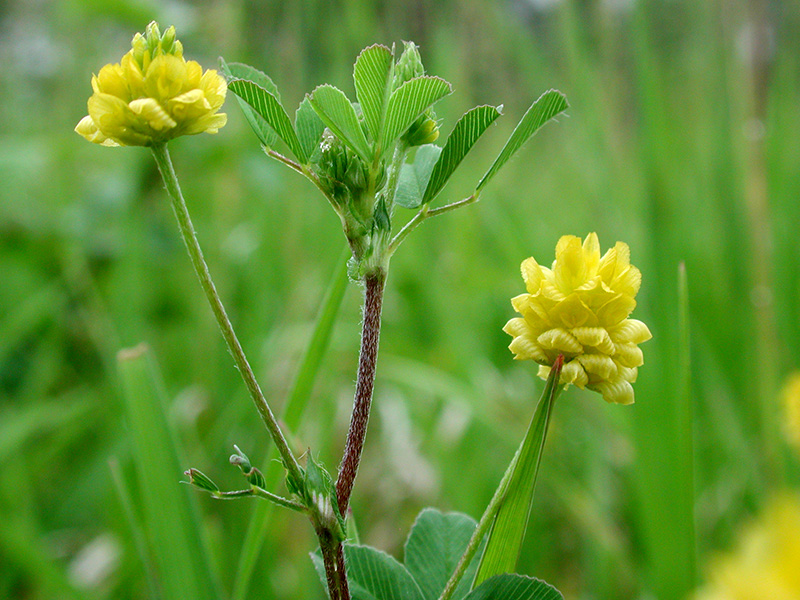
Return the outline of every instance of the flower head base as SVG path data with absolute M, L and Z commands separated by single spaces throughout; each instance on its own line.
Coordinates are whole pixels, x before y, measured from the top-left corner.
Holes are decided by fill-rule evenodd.
M 120 63 L 106 65 L 92 79 L 93 94 L 88 101 L 88 115 L 79 122 L 74 130 L 89 141 L 107 146 L 149 146 L 155 143 L 161 143 L 182 135 L 191 135 L 205 132 L 215 133 L 226 123 L 227 115 L 217 112 L 224 102 L 227 89 L 225 81 L 215 70 L 203 70 L 197 62 L 184 60 L 182 43 L 175 39 L 175 30 L 172 26 L 161 35 L 157 23 L 151 22 L 144 35 L 137 33 L 133 38 L 131 51 L 124 55 Z
M 646 324 L 628 317 L 636 305 L 635 298 L 641 284 L 641 275 L 638 269 L 630 264 L 630 251 L 626 244 L 619 242 L 601 257 L 597 235 L 591 232 L 583 243 L 576 236 L 564 236 L 559 240 L 552 269 L 540 266 L 531 256 L 520 265 L 528 293 L 512 298 L 512 306 L 523 317 L 511 319 L 503 330 L 514 337 L 510 347 L 516 359 L 532 359 L 540 364 L 539 377 L 546 378 L 558 354 L 563 354 L 566 359 L 559 382 L 598 391 L 608 403 L 631 404 L 635 399 L 631 384 L 636 380 L 638 367 L 643 364 L 643 357 L 638 345 L 652 337 Z

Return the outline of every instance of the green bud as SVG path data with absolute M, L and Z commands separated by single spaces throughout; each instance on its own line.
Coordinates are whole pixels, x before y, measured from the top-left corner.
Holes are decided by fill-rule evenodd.
M 162 51 L 166 54 L 171 53 L 173 49 L 175 41 L 176 35 L 175 26 L 170 26 L 164 33 L 161 39 L 161 44 Z
M 234 446 L 236 453 L 230 457 L 230 463 L 239 467 L 247 480 L 251 485 L 259 487 L 263 489 L 266 487 L 266 481 L 262 473 L 256 468 L 252 467 L 250 460 L 235 444 Z
M 430 108 L 426 113 L 419 117 L 411 126 L 403 137 L 403 141 L 410 147 L 433 143 L 439 136 L 439 130 L 437 121 L 433 117 L 433 112 Z
M 188 483 L 203 490 L 210 492 L 218 492 L 219 490 L 218 486 L 208 477 L 200 471 L 194 468 L 191 468 L 183 473 L 189 477 L 189 481 Z
M 231 455 L 229 460 L 231 464 L 239 466 L 243 473 L 247 474 L 252 468 L 251 464 L 248 457 L 241 451 L 237 445 L 234 445 L 234 448 L 237 454 Z
M 412 42 L 404 42 L 404 50 L 397 62 L 395 68 L 395 72 L 392 87 L 393 91 L 398 88 L 404 83 L 416 77 L 423 76 L 425 72 L 417 46 Z

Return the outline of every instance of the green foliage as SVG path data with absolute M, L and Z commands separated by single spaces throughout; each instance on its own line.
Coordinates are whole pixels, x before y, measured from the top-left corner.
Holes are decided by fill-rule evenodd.
M 276 85 L 267 75 L 251 66 L 239 63 L 227 63 L 220 57 L 221 70 L 229 82 L 238 79 L 248 80 L 274 96 L 278 103 L 280 103 L 280 96 Z M 258 112 L 240 96 L 236 96 L 237 101 L 245 117 L 261 143 L 266 147 L 271 147 L 275 144 L 278 135 L 275 128 Z
M 393 60 L 392 50 L 379 44 L 364 49 L 356 60 L 353 77 L 358 101 L 364 116 L 365 121 L 373 142 L 380 145 L 386 111 L 386 107 L 391 91 Z
M 458 513 L 444 513 L 428 507 L 419 514 L 405 543 L 405 561 L 403 565 L 384 552 L 368 546 L 345 544 L 345 555 L 351 594 L 354 600 L 437 600 L 462 556 L 477 523 L 466 515 Z M 515 574 L 506 574 L 491 578 L 470 591 L 472 579 L 477 568 L 477 560 L 473 559 L 452 598 L 456 600 L 564 600 L 556 589 L 540 580 Z M 322 584 L 326 585 L 325 571 L 320 553 L 312 553 L 311 557 Z
M 563 596 L 554 588 L 541 580 L 517 574 L 502 574 L 493 577 L 479 586 L 464 598 L 464 600 L 563 600 Z
M 501 114 L 500 108 L 488 106 L 479 106 L 470 110 L 459 119 L 447 140 L 441 155 L 426 186 L 422 203 L 429 203 L 436 197 L 445 185 L 461 162 L 490 124 L 496 120 Z
M 459 513 L 444 513 L 428 507 L 419 514 L 405 543 L 405 565 L 418 584 L 426 600 L 434 600 L 438 598 L 459 562 L 476 526 L 476 522 L 469 516 Z M 463 598 L 470 591 L 478 563 L 478 554 L 471 562 L 454 594 L 453 598 Z
M 198 527 L 195 499 L 187 486 L 176 485 L 176 474 L 181 471 L 180 453 L 166 417 L 162 384 L 158 381 L 154 365 L 146 346 L 120 352 L 118 365 L 124 394 L 127 417 L 135 444 L 134 455 L 141 491 L 138 503 L 149 541 L 153 568 L 167 598 L 189 597 L 199 599 L 218 597 L 217 588 L 206 546 Z
M 285 110 L 276 96 L 253 81 L 239 79 L 228 82 L 229 89 L 247 103 L 269 126 L 282 141 L 286 144 L 297 159 L 304 165 L 307 161 L 307 157 L 290 120 Z M 260 127 L 254 125 L 254 130 L 259 133 Z
M 475 191 L 481 191 L 485 186 L 510 159 L 525 143 L 532 136 L 548 121 L 568 108 L 565 96 L 556 90 L 550 90 L 540 96 L 525 113 L 500 153 L 490 168 L 481 179 Z
M 422 76 L 410 80 L 404 83 L 391 94 L 388 103 L 382 137 L 386 144 L 392 143 L 404 132 L 431 106 L 452 92 L 452 86 L 446 81 L 438 77 Z
M 417 148 L 412 161 L 402 165 L 394 198 L 395 203 L 405 208 L 413 209 L 418 207 L 422 204 L 426 189 L 429 185 L 432 173 L 442 152 L 442 148 L 434 144 L 426 144 Z
M 494 576 L 515 571 L 528 525 L 537 478 L 554 404 L 561 390 L 559 383 L 562 362 L 557 361 L 552 369 L 525 436 L 509 467 L 511 474 L 507 482 L 503 481 L 500 485 L 502 489 L 497 491 L 502 495 L 499 509 L 494 519 L 475 579 L 476 586 Z
M 312 93 L 309 98 L 311 104 L 327 127 L 365 162 L 369 162 L 371 154 L 367 140 L 353 105 L 342 91 L 327 83 L 316 88 Z

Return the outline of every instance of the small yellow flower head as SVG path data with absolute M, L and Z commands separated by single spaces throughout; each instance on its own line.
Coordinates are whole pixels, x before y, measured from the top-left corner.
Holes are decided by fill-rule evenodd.
M 627 318 L 636 306 L 635 297 L 641 284 L 641 273 L 630 262 L 630 250 L 625 243 L 619 242 L 601 257 L 597 235 L 591 232 L 582 244 L 580 238 L 568 234 L 559 240 L 552 269 L 540 266 L 531 256 L 520 265 L 528 293 L 512 298 L 512 306 L 523 317 L 511 319 L 502 330 L 514 337 L 509 347 L 518 359 L 532 359 L 540 364 L 539 377 L 546 378 L 557 356 L 562 353 L 566 360 L 559 380 L 563 385 L 571 384 L 599 392 L 610 403 L 629 404 L 634 402 L 632 383 L 636 381 L 638 367 L 643 364 L 643 355 L 638 345 L 652 337 L 648 327 L 640 321 Z
M 131 51 L 124 55 L 120 63 L 106 65 L 92 79 L 93 94 L 88 101 L 88 115 L 79 122 L 74 130 L 89 141 L 107 146 L 147 146 L 169 140 L 182 135 L 191 135 L 205 132 L 216 133 L 227 121 L 225 113 L 217 113 L 224 101 L 227 89 L 225 81 L 215 70 L 203 70 L 197 62 L 184 60 L 182 44 L 175 37 L 175 30 L 172 26 L 161 35 L 157 23 L 151 22 L 144 35 L 137 33 L 133 38 Z
M 797 600 L 800 596 L 800 501 L 795 495 L 785 494 L 772 500 L 759 520 L 751 524 L 744 530 L 738 546 L 733 553 L 719 558 L 711 564 L 707 584 L 695 595 L 695 600 Z
M 800 372 L 794 372 L 788 379 L 782 391 L 783 403 L 786 417 L 785 426 L 785 432 L 788 440 L 797 451 L 800 452 Z

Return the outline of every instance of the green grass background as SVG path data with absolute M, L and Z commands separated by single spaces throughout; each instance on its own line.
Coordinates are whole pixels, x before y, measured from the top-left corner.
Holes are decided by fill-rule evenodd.
M 246 501 L 220 503 L 178 484 L 183 469 L 195 465 L 229 490 L 242 481 L 227 461 L 234 442 L 260 463 L 269 445 L 190 268 L 153 160 L 144 149 L 108 149 L 88 144 L 71 131 L 86 109 L 91 73 L 123 56 L 131 37 L 152 19 L 175 24 L 188 57 L 214 67 L 218 55 L 257 66 L 273 77 L 290 112 L 313 86 L 328 81 L 352 94 L 352 62 L 360 49 L 374 42 L 417 41 L 429 73 L 451 80 L 457 93 L 436 106 L 446 134 L 463 111 L 479 103 L 504 104 L 504 115 L 469 156 L 438 202 L 468 196 L 528 104 L 547 88 L 560 88 L 572 103 L 567 115 L 542 130 L 487 188 L 479 204 L 433 220 L 414 232 L 394 258 L 387 290 L 373 419 L 353 504 L 363 541 L 402 557 L 402 542 L 417 512 L 427 504 L 480 516 L 522 435 L 542 386 L 532 364 L 513 362 L 501 327 L 513 314 L 508 299 L 524 290 L 517 265 L 530 255 L 547 264 L 559 236 L 597 231 L 604 248 L 625 240 L 645 278 L 635 314 L 652 329 L 632 407 L 607 406 L 594 394 L 569 390 L 556 408 L 520 570 L 546 579 L 575 599 L 684 598 L 701 577 L 708 557 L 731 544 L 740 522 L 759 508 L 774 490 L 798 484 L 798 466 L 781 443 L 780 384 L 800 358 L 800 35 L 800 4 L 786 1 L 437 1 L 175 2 L 12 0 L 0 7 L 0 123 L 0 581 L 0 598 L 180 599 L 180 582 L 208 597 L 297 599 L 324 597 L 308 557 L 315 540 L 305 519 Z M 262 155 L 234 101 L 226 103 L 230 123 L 217 135 L 183 138 L 170 148 L 213 275 L 267 396 L 278 410 L 284 406 L 344 244 L 338 220 L 311 185 Z M 350 285 L 292 442 L 301 451 L 310 446 L 332 470 L 340 457 L 350 407 L 358 344 L 360 291 Z M 152 349 L 146 358 L 117 360 L 117 352 L 144 342 Z M 246 533 L 256 508 L 267 524 L 254 545 Z M 251 570 L 241 568 L 246 554 L 254 556 Z

